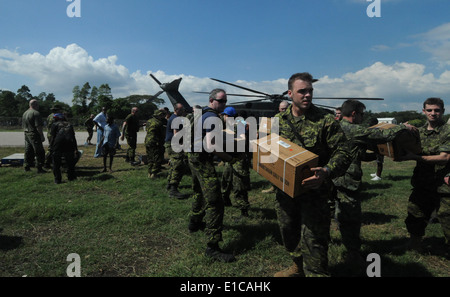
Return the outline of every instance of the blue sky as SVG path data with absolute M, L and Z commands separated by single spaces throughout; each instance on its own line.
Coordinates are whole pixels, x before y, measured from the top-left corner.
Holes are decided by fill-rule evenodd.
M 115 98 L 135 94 L 154 94 L 160 89 L 148 74 L 153 73 L 164 83 L 183 76 L 180 91 L 193 104 L 206 104 L 207 98 L 192 91 L 208 91 L 216 87 L 224 87 L 230 92 L 246 93 L 208 79 L 213 77 L 269 93 L 281 93 L 287 89 L 287 80 L 292 73 L 308 71 L 321 80 L 315 86 L 317 96 L 384 97 L 384 102 L 364 102 L 371 111 L 397 110 L 421 110 L 421 104 L 427 97 L 439 96 L 447 102 L 450 92 L 450 0 L 380 0 L 381 17 L 368 17 L 366 9 L 374 1 L 356 0 L 277 0 L 230 0 L 224 1 L 208 0 L 79 0 L 82 17 L 69 17 L 65 10 L 73 3 L 65 0 L 0 0 L 0 89 L 15 91 L 24 84 L 29 86 L 33 95 L 43 92 L 55 94 L 58 100 L 70 103 L 73 86 L 88 82 L 94 87 L 108 82 Z M 317 100 L 316 102 L 338 106 L 342 101 Z M 229 101 L 243 101 L 238 96 Z

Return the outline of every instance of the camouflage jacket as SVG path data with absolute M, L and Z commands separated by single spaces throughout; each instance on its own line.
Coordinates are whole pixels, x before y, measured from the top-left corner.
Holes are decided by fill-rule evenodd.
M 144 142 L 146 146 L 164 146 L 165 134 L 165 128 L 164 121 L 159 119 L 155 117 L 151 117 L 147 122 L 146 125 L 146 129 L 147 133 Z
M 328 167 L 330 171 L 330 177 L 335 178 L 345 173 L 353 158 L 354 148 L 350 146 L 344 133 L 338 122 L 335 120 L 333 115 L 313 105 L 311 107 L 306 114 L 296 118 L 292 114 L 292 104 L 286 111 L 278 113 L 275 117 L 279 118 L 279 135 L 293 142 L 318 155 L 320 167 Z M 296 135 L 288 123 L 289 120 L 297 131 L 301 139 L 297 139 Z M 277 128 L 274 126 L 272 132 Z
M 442 165 L 434 165 L 421 162 L 417 162 L 411 181 L 412 187 L 426 189 L 433 191 L 438 190 L 436 191 L 443 193 L 450 193 L 450 190 L 448 186 L 444 184 L 444 177 L 450 173 L 450 164 Z M 421 155 L 427 156 L 438 155 L 442 152 L 450 153 L 450 125 L 443 122 L 433 130 L 427 130 L 428 123 L 419 128 L 422 150 Z
M 399 132 L 408 129 L 403 125 L 399 125 L 391 129 L 379 129 L 367 128 L 361 125 L 351 123 L 345 119 L 341 119 L 340 124 L 347 138 L 352 142 L 356 149 L 354 158 L 348 169 L 343 176 L 334 179 L 333 182 L 336 186 L 344 188 L 348 190 L 355 191 L 360 188 L 363 173 L 361 167 L 361 163 L 363 160 L 367 149 L 375 145 L 392 141 Z

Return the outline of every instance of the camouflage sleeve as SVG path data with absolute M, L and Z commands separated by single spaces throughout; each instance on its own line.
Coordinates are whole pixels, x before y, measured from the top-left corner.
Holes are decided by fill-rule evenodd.
M 355 157 L 358 150 L 358 146 L 354 145 L 354 142 L 350 140 L 345 136 L 344 132 L 338 122 L 334 120 L 328 122 L 325 126 L 326 130 L 326 143 L 328 148 L 331 152 L 331 157 L 329 161 L 325 167 L 328 167 L 330 174 L 330 178 L 335 178 L 343 175 L 346 171 Z
M 450 153 L 450 125 L 446 124 L 445 124 L 444 128 L 441 133 L 442 133 L 441 142 L 439 149 L 440 152 L 445 152 Z
M 399 133 L 404 131 L 408 131 L 408 130 L 405 125 L 401 124 L 397 126 L 389 129 L 368 128 L 361 130 L 361 132 L 355 139 L 370 143 L 379 144 L 389 142 L 393 140 Z

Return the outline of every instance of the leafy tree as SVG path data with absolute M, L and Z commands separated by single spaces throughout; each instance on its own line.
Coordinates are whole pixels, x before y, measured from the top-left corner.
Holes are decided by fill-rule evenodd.
M 17 116 L 17 111 L 15 107 L 16 105 L 15 93 L 10 91 L 1 91 L 0 94 L 0 116 L 8 117 Z

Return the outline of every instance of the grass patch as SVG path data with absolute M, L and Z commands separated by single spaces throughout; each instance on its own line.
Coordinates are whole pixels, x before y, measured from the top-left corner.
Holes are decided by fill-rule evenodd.
M 274 205 L 274 194 L 260 194 L 270 185 L 255 172 L 251 171 L 252 189 L 248 195 L 251 205 L 250 218 L 239 220 L 240 211 L 232 207 L 227 207 L 225 213 L 223 239 L 223 249 L 234 251 L 238 259 L 235 263 L 226 264 L 212 262 L 203 256 L 206 239 L 202 232 L 190 234 L 187 227 L 192 200 L 175 200 L 167 197 L 165 177 L 152 181 L 147 178 L 147 169 L 145 165 L 133 167 L 123 161 L 125 151 L 119 151 L 114 161 L 112 173 L 102 173 L 102 159 L 93 159 L 94 146 L 83 147 L 85 153 L 77 166 L 78 180 L 69 183 L 63 174 L 63 184 L 54 185 L 52 173 L 38 175 L 34 170 L 26 173 L 22 168 L 2 166 L 0 170 L 0 276 L 65 276 L 68 263 L 65 258 L 72 253 L 80 254 L 82 276 L 111 276 L 130 277 L 137 276 L 170 277 L 268 277 L 292 264 L 282 245 Z M 425 254 L 409 253 L 398 255 L 392 253 L 392 247 L 406 242 L 407 234 L 404 223 L 407 202 L 410 191 L 410 180 L 414 162 L 397 163 L 386 158 L 382 181 L 370 182 L 369 173 L 375 172 L 375 163 L 365 163 L 363 168 L 365 172 L 363 183 L 363 224 L 362 228 L 363 250 L 364 254 L 377 253 L 381 256 L 382 276 L 450 276 L 449 261 L 439 255 L 439 247 L 443 242 L 443 235 L 439 224 L 431 224 L 427 230 L 425 243 L 428 248 Z M 335 223 L 331 227 L 330 270 L 333 276 L 348 276 L 342 255 L 344 251 Z M 184 176 L 180 189 L 187 194 L 191 192 L 191 176 Z M 0 157 L 23 151 L 23 148 L 0 148 Z M 138 153 L 143 154 L 145 150 L 143 145 L 138 145 Z

